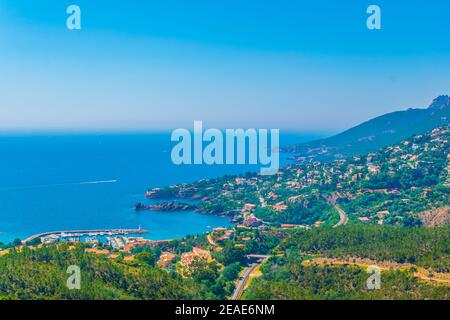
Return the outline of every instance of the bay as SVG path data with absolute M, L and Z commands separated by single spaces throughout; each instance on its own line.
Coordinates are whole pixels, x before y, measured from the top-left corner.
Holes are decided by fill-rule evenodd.
M 35 134 L 4 134 L 0 136 L 0 242 L 7 242 L 45 231 L 82 229 L 131 228 L 141 227 L 150 231 L 144 237 L 155 240 L 179 238 L 189 234 L 198 234 L 215 227 L 231 225 L 227 218 L 200 214 L 193 212 L 135 212 L 132 208 L 137 201 L 149 202 L 144 196 L 145 191 L 150 188 L 220 176 L 226 174 L 236 174 L 249 171 L 259 171 L 259 166 L 243 165 L 186 165 L 176 166 L 171 162 L 170 153 L 173 144 L 167 131 L 156 133 L 131 133 Z M 300 133 L 281 133 L 281 145 L 301 142 L 317 138 L 319 135 Z M 282 163 L 286 163 L 286 155 L 282 155 Z

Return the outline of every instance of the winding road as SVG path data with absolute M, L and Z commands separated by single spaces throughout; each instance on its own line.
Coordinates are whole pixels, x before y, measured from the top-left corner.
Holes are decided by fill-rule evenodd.
M 331 204 L 338 213 L 340 217 L 340 218 L 339 222 L 334 225 L 333 228 L 340 227 L 338 226 L 345 225 L 348 221 L 348 217 L 344 210 L 337 205 L 338 196 L 336 193 L 333 193 L 329 196 L 323 196 L 324 199 L 330 204 Z
M 234 291 L 232 296 L 231 296 L 230 300 L 240 300 L 241 297 L 250 279 L 250 276 L 255 269 L 263 264 L 270 256 L 268 255 L 248 255 L 249 258 L 257 258 L 262 259 L 261 261 L 252 265 L 251 265 L 244 270 L 244 274 L 239 279 L 236 285 L 235 291 Z
M 348 217 L 344 211 L 336 204 L 333 204 L 334 208 L 338 211 L 340 218 L 339 222 L 333 226 L 333 228 L 340 227 L 338 226 L 345 225 L 348 221 Z

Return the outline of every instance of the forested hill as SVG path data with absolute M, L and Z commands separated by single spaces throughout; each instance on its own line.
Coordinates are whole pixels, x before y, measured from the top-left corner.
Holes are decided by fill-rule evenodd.
M 14 300 L 19 299 L 76 300 L 153 299 L 177 299 L 196 299 L 205 297 L 204 288 L 189 279 L 184 279 L 177 274 L 155 268 L 144 256 L 136 255 L 133 263 L 125 263 L 121 258 L 113 259 L 100 255 L 85 252 L 85 246 L 81 244 L 72 247 L 64 244 L 46 246 L 39 248 L 30 248 L 26 247 L 14 248 L 8 253 L 0 256 L 0 300 Z M 81 290 L 69 290 L 66 285 L 69 275 L 67 271 L 70 265 L 79 266 L 81 271 Z
M 399 263 L 409 263 L 439 272 L 450 272 L 450 232 L 450 227 L 424 228 L 409 228 L 394 226 L 384 226 L 368 225 L 364 226 L 348 225 L 337 228 L 321 228 L 295 232 L 281 244 L 279 250 L 283 252 L 291 250 L 317 255 L 332 257 L 351 257 L 366 258 L 375 261 L 391 261 Z
M 389 113 L 367 121 L 332 137 L 301 144 L 291 146 L 284 148 L 284 151 L 295 153 L 300 157 L 309 157 L 318 160 L 332 160 L 349 156 L 365 154 L 396 143 L 413 135 L 423 133 L 439 126 L 450 123 L 450 96 L 443 95 L 436 98 L 428 108 L 421 108 L 411 109 Z
M 275 250 L 275 254 L 261 269 L 263 275 L 251 282 L 243 297 L 247 299 L 394 299 L 435 299 L 446 300 L 450 297 L 449 262 L 449 228 L 408 228 L 388 226 L 360 226 L 352 225 L 333 229 L 329 228 L 320 228 L 307 231 L 299 230 L 293 233 Z M 380 268 L 380 287 L 376 290 L 369 289 L 367 285 L 369 266 Z

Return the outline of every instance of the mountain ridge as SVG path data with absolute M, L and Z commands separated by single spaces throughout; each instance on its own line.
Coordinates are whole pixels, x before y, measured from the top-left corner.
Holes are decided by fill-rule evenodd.
M 297 160 L 312 160 L 329 161 L 344 158 L 348 156 L 359 155 L 367 153 L 400 141 L 412 135 L 426 132 L 436 127 L 450 123 L 450 96 L 446 95 L 441 95 L 434 99 L 428 108 L 410 108 L 406 110 L 392 112 L 373 118 L 333 136 L 326 138 L 304 143 L 294 145 L 283 148 L 282 151 L 288 152 L 296 154 Z

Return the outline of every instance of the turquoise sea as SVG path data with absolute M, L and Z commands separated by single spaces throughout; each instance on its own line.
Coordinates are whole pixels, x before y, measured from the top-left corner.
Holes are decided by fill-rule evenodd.
M 80 229 L 135 228 L 139 226 L 148 230 L 147 239 L 170 239 L 205 232 L 210 228 L 230 225 L 227 218 L 198 214 L 194 212 L 134 212 L 133 205 L 139 201 L 149 201 L 142 195 L 149 188 L 248 171 L 259 171 L 259 166 L 199 165 L 173 165 L 170 158 L 171 142 L 169 133 L 150 133 L 146 134 L 6 134 L 0 135 L 0 242 L 9 242 L 16 238 L 24 238 L 34 234 L 46 231 Z M 319 136 L 310 134 L 290 133 L 281 135 L 281 145 L 310 140 Z

